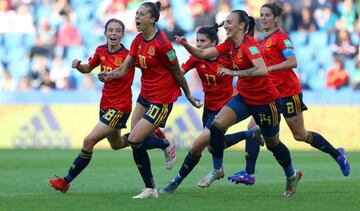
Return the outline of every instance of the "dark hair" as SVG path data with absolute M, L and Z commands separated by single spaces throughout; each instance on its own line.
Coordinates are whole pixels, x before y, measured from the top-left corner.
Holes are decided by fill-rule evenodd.
M 234 13 L 238 14 L 240 23 L 243 22 L 245 23 L 245 29 L 246 34 L 248 34 L 252 36 L 254 35 L 255 25 L 255 21 L 253 17 L 248 15 L 244 10 L 233 10 L 232 13 Z
M 111 19 L 110 19 L 106 22 L 105 27 L 105 31 L 106 33 L 109 24 L 113 22 L 119 23 L 122 27 L 122 32 L 126 31 L 125 30 L 125 25 L 124 24 L 121 20 L 113 18 Z
M 282 8 L 277 5 L 278 4 L 272 3 L 273 4 L 268 3 L 266 4 L 265 4 L 260 8 L 266 7 L 270 9 L 272 13 L 275 17 L 279 17 L 282 13 Z
M 224 22 L 223 22 L 220 24 L 215 23 L 213 26 L 206 26 L 200 27 L 197 31 L 197 33 L 202 34 L 206 34 L 211 41 L 216 41 L 215 45 L 216 44 L 217 45 L 219 41 L 219 38 L 217 34 L 218 30 L 218 28 L 223 26 L 224 24 Z
M 159 2 L 154 3 L 152 2 L 146 2 L 141 5 L 143 5 L 149 8 L 150 10 L 151 15 L 155 18 L 155 22 L 157 22 L 159 19 L 160 15 L 161 3 Z

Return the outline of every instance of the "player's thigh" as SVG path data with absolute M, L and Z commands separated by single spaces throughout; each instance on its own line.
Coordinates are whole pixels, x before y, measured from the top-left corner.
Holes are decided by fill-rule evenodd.
M 100 141 L 105 138 L 116 130 L 117 129 L 112 128 L 100 121 L 96 124 L 96 125 L 91 131 L 85 138 L 84 141 L 84 145 L 89 145 L 93 146 Z
M 133 142 L 137 143 L 141 142 L 155 130 L 156 126 L 155 126 L 150 122 L 147 119 L 141 118 L 135 125 L 131 131 L 129 137 L 129 142 Z
M 273 138 L 274 137 L 278 136 L 280 128 L 279 129 L 280 120 L 279 101 L 280 100 L 276 100 L 276 101 L 269 104 L 252 106 L 248 106 L 251 111 L 252 116 L 254 119 L 256 123 L 260 128 L 262 134 L 265 140 L 269 139 L 269 140 Z
M 140 103 L 136 103 L 135 109 L 134 109 L 132 113 L 131 124 L 131 129 L 134 128 L 135 124 L 141 119 L 145 112 L 145 110 L 146 108 L 142 105 Z
M 295 139 L 297 140 L 304 141 L 306 140 L 308 135 L 306 130 L 305 128 L 303 114 L 301 113 L 297 115 L 289 118 L 285 118 L 285 120 Z
M 236 95 L 223 107 L 215 118 L 214 121 L 218 123 L 222 126 L 226 128 L 227 128 L 245 119 L 250 116 L 250 113 L 248 107 L 245 102 L 242 96 L 238 95 Z
M 200 135 L 195 139 L 190 148 L 190 151 L 192 155 L 201 155 L 202 152 L 206 147 L 209 143 L 210 137 L 210 133 L 209 129 L 205 128 L 204 129 Z

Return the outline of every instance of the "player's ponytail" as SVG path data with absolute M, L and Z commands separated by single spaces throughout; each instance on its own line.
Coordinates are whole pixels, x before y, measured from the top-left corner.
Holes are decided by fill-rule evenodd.
M 214 25 L 210 26 L 204 26 L 200 27 L 197 31 L 198 34 L 203 34 L 207 36 L 213 43 L 214 40 L 216 45 L 217 45 L 219 41 L 219 38 L 217 34 L 218 30 L 218 28 L 223 26 L 224 24 L 224 22 L 223 22 L 219 24 L 215 23 Z
M 249 20 L 248 28 L 247 30 L 247 34 L 251 35 L 249 36 L 254 36 L 255 26 L 255 20 L 252 16 L 248 16 Z
M 150 10 L 150 12 L 152 16 L 155 20 L 155 22 L 158 22 L 160 15 L 161 3 L 159 2 L 154 3 L 152 2 L 146 2 L 141 5 L 143 5 L 149 8 Z
M 254 35 L 255 25 L 255 21 L 253 17 L 248 15 L 244 10 L 233 10 L 232 13 L 234 13 L 238 14 L 239 18 L 239 23 L 245 23 L 245 28 L 244 32 L 252 36 Z

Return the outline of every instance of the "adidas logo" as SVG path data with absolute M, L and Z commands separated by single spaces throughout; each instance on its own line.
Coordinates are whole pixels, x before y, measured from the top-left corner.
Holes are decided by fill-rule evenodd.
M 41 109 L 40 113 L 33 116 L 29 124 L 25 124 L 19 128 L 19 133 L 12 137 L 12 141 L 14 148 L 70 148 L 70 138 L 66 135 L 62 133 L 60 126 L 48 105 L 44 105 Z

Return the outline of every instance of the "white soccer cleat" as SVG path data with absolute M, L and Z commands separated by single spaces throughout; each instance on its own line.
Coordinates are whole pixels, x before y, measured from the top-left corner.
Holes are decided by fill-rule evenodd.
M 156 188 L 144 188 L 142 192 L 141 193 L 137 195 L 132 197 L 134 199 L 138 199 L 153 198 L 158 198 L 158 192 Z
M 171 170 L 173 167 L 175 163 L 176 159 L 176 147 L 174 138 L 167 141 L 169 141 L 169 146 L 164 150 L 165 158 L 165 162 L 166 168 L 167 170 Z
M 218 180 L 224 177 L 224 175 L 223 166 L 221 169 L 217 170 L 213 169 L 209 174 L 204 177 L 198 182 L 198 186 L 203 188 L 208 187 L 216 180 Z

